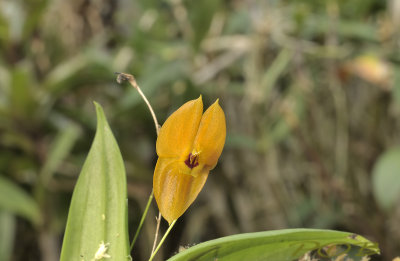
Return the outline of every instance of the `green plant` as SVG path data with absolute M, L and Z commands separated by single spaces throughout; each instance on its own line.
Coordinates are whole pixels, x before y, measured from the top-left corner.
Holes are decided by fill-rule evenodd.
M 95 103 L 97 115 L 97 132 L 73 193 L 60 261 L 68 261 L 77 259 L 94 261 L 106 259 L 117 260 L 130 260 L 127 223 L 127 199 L 125 169 L 120 151 L 100 105 Z M 245 260 L 291 260 L 299 258 L 308 252 L 315 250 L 321 256 L 334 257 L 344 253 L 349 254 L 352 248 L 357 248 L 356 256 L 365 256 L 379 253 L 378 245 L 352 233 L 326 230 L 300 229 L 291 229 L 256 233 L 242 234 L 210 241 L 190 248 L 169 259 L 172 260 Z M 225 139 L 225 120 L 223 116 L 223 124 L 219 122 L 223 115 L 215 118 L 202 117 L 201 111 L 196 115 L 198 109 L 202 109 L 201 98 L 189 103 L 167 123 L 167 129 L 161 131 L 162 143 L 157 145 L 157 149 L 163 156 L 185 147 L 190 148 L 198 128 L 201 142 L 207 141 L 204 145 L 212 146 L 212 142 L 207 140 L 207 135 L 223 128 L 223 135 L 216 144 L 222 144 Z M 178 180 L 192 174 L 185 173 L 178 167 L 161 169 L 168 172 L 164 175 L 173 175 L 174 182 L 164 182 L 162 186 L 157 188 L 161 194 L 166 190 L 166 199 L 173 200 L 169 207 L 174 207 L 176 197 L 169 194 L 180 193 L 179 189 L 188 190 L 180 185 L 176 188 L 169 187 L 176 184 Z M 163 216 L 167 213 L 170 225 L 157 247 L 153 249 L 149 259 L 151 261 L 163 243 L 166 237 L 186 207 L 170 214 L 168 209 L 160 210 Z M 198 159 L 200 163 L 196 165 L 197 161 L 189 157 L 188 163 L 181 163 L 189 166 L 188 171 L 207 162 L 207 158 Z M 142 94 L 132 75 L 119 74 L 118 81 L 127 80 Z M 211 153 L 214 167 L 223 147 L 217 149 L 218 153 Z M 179 140 L 167 140 L 175 139 L 174 132 L 183 133 L 185 137 L 176 136 Z M 193 154 L 201 153 L 208 155 L 208 150 L 204 149 Z M 199 123 L 192 127 L 192 118 Z M 188 197 L 187 193 L 182 193 L 178 197 Z M 199 127 L 200 119 L 205 120 L 204 124 Z M 158 123 L 155 117 L 155 125 L 158 133 Z M 153 197 L 153 191 L 148 199 L 150 203 Z M 134 241 L 141 229 L 139 225 Z M 212 130 L 212 123 L 219 128 Z M 346 246 L 343 250 L 335 245 Z M 144 98 L 151 111 L 151 107 L 145 97 Z M 211 139 L 220 136 L 212 134 Z M 158 201 L 160 207 L 165 201 Z M 148 212 L 146 208 L 142 221 Z M 221 109 L 217 103 L 219 114 Z M 192 139 L 186 135 L 193 135 Z M 170 191 L 178 189 L 176 193 Z M 180 124 L 172 127 L 171 124 Z M 159 215 L 158 222 L 162 221 Z M 212 111 L 211 115 L 217 115 Z M 155 240 L 157 241 L 157 230 Z

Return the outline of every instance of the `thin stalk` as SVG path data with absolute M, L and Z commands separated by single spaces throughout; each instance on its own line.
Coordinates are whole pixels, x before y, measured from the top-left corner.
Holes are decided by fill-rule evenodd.
M 161 212 L 159 212 L 159 214 L 157 218 L 156 217 L 157 221 L 157 225 L 156 229 L 155 238 L 154 240 L 152 249 L 151 254 L 153 254 L 155 250 L 156 245 L 159 231 L 161 220 Z
M 142 98 L 145 102 L 151 114 L 152 115 L 156 130 L 157 135 L 158 137 L 160 126 L 158 123 L 158 121 L 153 109 L 148 100 L 140 88 L 135 79 L 133 75 L 124 73 L 118 73 L 117 71 L 117 79 L 116 79 L 118 83 L 122 83 L 124 81 L 128 81 L 131 85 L 131 86 L 135 88 L 141 96 Z
M 155 250 L 150 257 L 148 261 L 152 261 L 154 257 L 164 242 L 169 233 L 173 227 L 177 220 L 174 220 L 169 226 L 167 230 L 164 235 L 160 241 L 160 242 Z
M 155 126 L 157 137 L 159 133 L 160 126 L 158 122 L 157 118 L 152 107 L 150 103 L 146 97 L 137 83 L 133 75 L 124 73 L 116 73 L 117 75 L 117 82 L 120 84 L 125 81 L 128 81 L 134 89 L 136 89 L 142 98 L 145 102 L 152 116 Z M 137 229 L 133 240 L 130 247 L 131 252 L 142 227 L 148 211 L 150 205 L 154 195 L 153 189 L 150 195 L 144 212 L 142 215 L 141 220 Z M 157 223 L 155 237 L 154 239 L 152 251 L 152 255 L 153 255 L 155 246 L 157 241 L 158 235 L 161 219 L 161 214 L 160 211 L 157 219 Z
M 145 219 L 153 198 L 153 190 L 150 195 L 147 203 L 143 214 L 142 215 L 139 225 L 136 231 L 130 247 L 130 250 L 131 252 L 136 241 L 140 231 L 143 225 Z

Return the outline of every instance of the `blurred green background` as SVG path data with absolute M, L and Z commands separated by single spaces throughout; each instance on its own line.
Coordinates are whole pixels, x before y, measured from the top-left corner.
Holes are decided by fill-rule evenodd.
M 191 1 L 119 0 L 0 0 L 0 260 L 58 260 L 72 190 L 94 136 L 96 120 L 93 100 L 102 104 L 122 152 L 128 174 L 129 222 L 132 236 L 151 191 L 153 169 L 156 161 L 155 146 L 156 136 L 151 116 L 138 94 L 127 84 L 117 85 L 114 72 L 132 73 L 154 107 L 160 122 L 186 101 L 202 94 L 206 108 L 218 97 L 227 119 L 227 141 L 218 165 L 210 175 L 205 187 L 195 202 L 179 221 L 158 258 L 164 260 L 183 247 L 219 237 L 238 233 L 297 227 L 338 229 L 358 233 L 379 244 L 384 255 L 372 260 L 390 260 L 400 254 L 400 0 L 366 0 L 232 1 L 214 0 Z M 146 260 L 150 254 L 155 227 L 156 204 L 154 203 L 132 255 L 135 260 Z

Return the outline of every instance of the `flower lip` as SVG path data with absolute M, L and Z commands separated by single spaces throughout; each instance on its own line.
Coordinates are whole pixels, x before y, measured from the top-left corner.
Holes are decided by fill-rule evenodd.
M 191 169 L 192 169 L 197 166 L 199 165 L 198 160 L 198 158 L 199 154 L 197 153 L 191 154 L 193 153 L 189 153 L 188 157 L 185 161 L 185 164 Z

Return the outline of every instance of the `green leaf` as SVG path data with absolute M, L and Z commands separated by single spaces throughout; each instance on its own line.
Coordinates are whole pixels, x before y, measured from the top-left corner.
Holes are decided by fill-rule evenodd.
M 11 181 L 0 175 L 0 208 L 12 213 L 26 218 L 35 224 L 39 224 L 41 220 L 41 216 L 39 207 L 35 200 L 26 192 Z
M 283 49 L 274 60 L 268 69 L 262 77 L 261 81 L 261 85 L 260 87 L 261 91 L 259 93 L 261 97 L 260 100 L 265 100 L 265 94 L 266 96 L 270 95 L 271 91 L 276 84 L 278 80 L 282 75 L 287 68 L 294 55 L 295 54 L 291 51 L 287 49 Z
M 189 261 L 194 260 L 198 261 L 215 260 L 222 261 L 227 260 L 231 261 L 248 260 L 273 260 L 277 261 L 292 260 L 299 258 L 307 252 L 313 250 L 318 250 L 327 245 L 344 245 L 344 250 L 340 253 L 346 253 L 353 249 L 358 249 L 355 255 L 361 256 L 379 253 L 379 249 L 377 243 L 373 243 L 362 237 L 351 233 L 330 230 L 308 229 L 288 229 L 284 230 L 280 230 L 242 234 L 225 237 L 205 242 L 183 251 L 169 259 L 169 261 Z
M 0 210 L 0 260 L 6 261 L 11 260 L 11 256 L 13 249 L 16 229 L 16 224 L 15 217 L 11 214 L 7 212 L 3 211 Z
M 97 131 L 93 143 L 74 190 L 70 207 L 61 255 L 61 261 L 82 260 L 100 260 L 102 252 L 104 257 L 110 256 L 110 260 L 125 260 L 129 259 L 129 248 L 127 222 L 127 189 L 125 171 L 122 157 L 120 151 L 100 105 L 95 102 L 97 114 Z
M 394 99 L 393 99 L 396 105 L 396 107 L 397 111 L 400 106 L 400 67 L 395 67 L 393 66 L 394 83 L 393 85 L 392 94 Z
M 400 148 L 395 148 L 386 152 L 380 156 L 373 169 L 373 192 L 378 203 L 382 207 L 386 209 L 390 209 L 400 198 Z
M 41 180 L 43 184 L 47 184 L 51 178 L 54 173 L 57 169 L 62 161 L 67 157 L 76 141 L 79 135 L 80 129 L 76 126 L 72 124 L 66 126 L 61 129 L 59 133 L 56 137 L 51 147 L 49 152 L 49 156 L 46 161 L 41 170 L 39 175 Z

